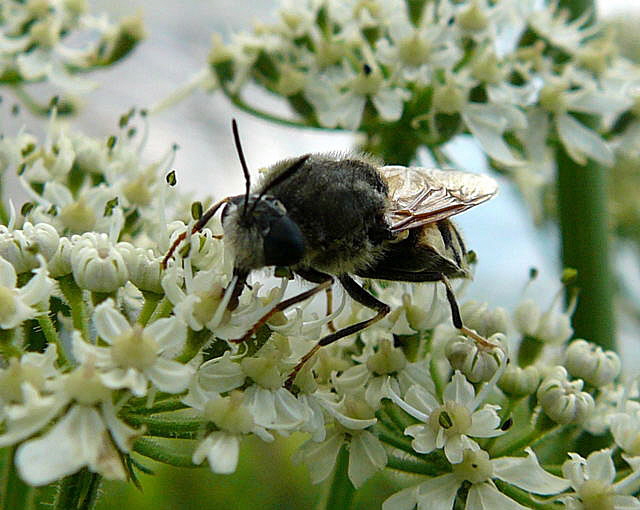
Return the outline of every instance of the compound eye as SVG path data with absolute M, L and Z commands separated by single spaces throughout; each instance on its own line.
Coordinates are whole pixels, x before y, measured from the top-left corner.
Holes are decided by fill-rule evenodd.
M 299 228 L 295 222 L 285 215 L 275 219 L 271 222 L 269 231 L 264 240 L 264 249 L 265 265 L 270 266 L 289 266 L 298 263 L 302 258 L 304 254 L 304 238 Z

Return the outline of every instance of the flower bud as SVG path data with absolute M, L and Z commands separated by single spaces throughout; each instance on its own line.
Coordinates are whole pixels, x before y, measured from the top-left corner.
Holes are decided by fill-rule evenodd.
M 472 1 L 469 5 L 456 16 L 456 20 L 461 28 L 465 30 L 474 32 L 483 30 L 487 27 L 489 21 L 484 9 L 478 4 L 478 1 Z
M 595 403 L 591 395 L 582 391 L 583 385 L 583 380 L 568 381 L 566 368 L 557 366 L 552 369 L 539 386 L 537 393 L 537 399 L 546 415 L 555 422 L 561 424 L 578 424 L 583 422 L 595 408 Z
M 540 381 L 540 375 L 536 365 L 530 365 L 525 368 L 513 365 L 508 365 L 503 374 L 498 382 L 498 386 L 508 397 L 521 398 L 533 394 L 536 390 Z
M 499 307 L 489 311 L 488 303 L 481 303 L 472 300 L 464 303 L 461 308 L 461 314 L 465 325 L 471 329 L 475 330 L 481 335 L 488 338 L 496 333 L 506 333 L 509 328 L 509 317 L 506 309 Z
M 539 306 L 532 300 L 528 299 L 521 302 L 516 309 L 514 313 L 514 323 L 517 330 L 525 336 L 532 337 L 538 328 L 540 322 L 541 312 Z
M 122 251 L 124 259 L 129 275 L 129 279 L 136 287 L 142 291 L 147 291 L 159 294 L 163 293 L 161 282 L 161 257 L 155 257 L 151 250 L 144 250 L 140 248 L 136 248 L 128 243 L 119 243 L 118 246 Z
M 124 249 L 119 246 L 113 246 L 106 234 L 85 233 L 76 240 L 72 249 L 71 258 L 72 272 L 77 285 L 82 288 L 95 292 L 100 292 L 104 293 L 113 292 L 125 284 L 128 278 L 128 271 L 124 259 Z
M 56 252 L 49 262 L 48 265 L 49 272 L 51 277 L 56 278 L 68 275 L 72 272 L 71 259 L 71 254 L 73 245 L 72 240 L 66 237 L 61 237 Z
M 572 342 L 567 348 L 565 365 L 569 373 L 574 377 L 581 378 L 593 386 L 600 387 L 609 384 L 619 375 L 621 367 L 621 363 L 617 354 L 612 351 L 603 351 L 601 347 L 581 339 Z
M 23 225 L 23 230 L 9 230 L 6 226 L 0 225 L 0 256 L 12 264 L 17 274 L 23 273 L 32 270 L 40 265 L 37 256 L 40 253 L 47 261 L 52 258 L 57 249 L 59 241 L 59 235 L 53 226 L 45 223 L 39 223 L 35 226 L 28 222 Z
M 496 371 L 500 366 L 501 354 L 498 347 L 494 348 L 488 348 L 477 344 L 474 340 L 461 336 L 457 336 L 446 345 L 445 354 L 453 369 L 462 372 L 470 382 L 475 383 L 489 381 Z M 504 335 L 497 333 L 488 340 L 495 344 L 500 344 L 504 339 Z

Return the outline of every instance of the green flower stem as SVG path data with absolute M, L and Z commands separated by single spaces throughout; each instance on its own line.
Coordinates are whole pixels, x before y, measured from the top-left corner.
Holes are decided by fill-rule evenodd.
M 143 307 L 137 319 L 137 323 L 143 326 L 146 326 L 163 297 L 163 295 L 151 292 L 143 291 L 144 303 Z
M 143 403 L 140 407 L 136 407 L 130 406 L 133 410 L 131 411 L 136 414 L 152 414 L 176 411 L 181 410 L 189 408 L 179 400 L 180 399 L 168 399 L 164 401 L 155 404 L 151 407 L 145 407 Z
M 56 345 L 59 359 L 65 366 L 72 366 L 57 331 L 50 316 L 45 311 L 43 313 L 37 316 L 37 320 L 48 343 Z
M 66 477 L 60 481 L 58 493 L 52 507 L 55 510 L 90 510 L 94 508 L 96 502 L 101 481 L 101 475 L 91 472 L 86 468 L 73 475 Z
M 410 441 L 391 432 L 381 427 L 375 427 L 374 432 L 379 440 L 386 444 L 411 455 L 422 460 L 422 455 L 413 450 Z
M 565 508 L 564 505 L 551 503 L 544 503 L 539 501 L 539 499 L 531 495 L 525 491 L 500 480 L 493 480 L 500 491 L 515 501 L 527 508 L 542 510 L 558 510 Z
M 182 363 L 186 363 L 196 356 L 200 351 L 200 350 L 212 337 L 211 331 L 204 327 L 201 331 L 194 331 L 189 329 L 185 346 L 182 353 L 175 360 Z
M 351 505 L 355 491 L 354 487 L 349 479 L 348 475 L 349 453 L 346 445 L 343 445 L 338 455 L 334 473 L 324 508 L 327 510 L 333 510 L 337 509 L 344 510 L 348 510 Z
M 442 474 L 442 471 L 438 469 L 435 465 L 424 461 L 424 460 L 419 461 L 411 458 L 396 456 L 398 455 L 388 454 L 387 467 L 388 468 L 408 473 L 412 473 L 430 476 L 437 476 Z
M 161 300 L 151 315 L 150 320 L 149 318 L 148 323 L 152 323 L 161 318 L 168 317 L 173 309 L 173 305 L 165 295 Z
M 86 305 L 83 294 L 83 290 L 78 287 L 72 275 L 67 275 L 58 279 L 60 289 L 71 308 L 72 322 L 75 329 L 80 331 L 84 339 L 88 341 L 90 339 L 88 329 L 88 318 L 86 309 Z
M 168 438 L 193 439 L 197 437 L 199 432 L 204 429 L 205 421 L 198 419 L 172 419 L 164 417 L 160 418 L 152 416 L 143 416 L 130 414 L 125 416 L 125 419 L 128 424 L 135 427 L 145 427 L 145 432 L 147 435 Z
M 15 446 L 5 451 L 3 456 L 4 466 L 3 475 L 4 487 L 0 494 L 2 504 L 1 508 L 8 510 L 20 510 L 30 508 L 33 497 L 33 488 L 23 482 L 17 472 L 15 464 Z
M 193 464 L 191 454 L 184 454 L 176 453 L 174 448 L 167 448 L 159 442 L 148 438 L 140 438 L 134 443 L 133 450 L 142 455 L 162 463 L 178 467 L 197 468 L 202 466 Z
M 613 280 L 609 255 L 609 235 L 607 205 L 607 179 L 605 169 L 591 160 L 584 166 L 575 163 L 561 147 L 557 151 L 558 173 L 558 209 L 562 240 L 562 260 L 565 267 L 576 268 L 577 274 L 574 286 L 566 286 L 569 294 L 577 288 L 580 292 L 577 307 L 572 321 L 575 336 L 587 339 L 606 349 L 614 348 Z
M 390 406 L 385 406 L 374 414 L 381 424 L 382 424 L 388 429 L 402 436 L 404 432 L 404 428 L 391 416 L 389 412 Z
M 310 125 L 297 121 L 283 118 L 268 112 L 261 110 L 246 103 L 238 94 L 234 94 L 229 91 L 222 85 L 221 89 L 228 99 L 237 107 L 247 113 L 267 121 L 290 127 L 336 132 L 337 128 L 327 128 L 320 126 Z
M 560 425 L 553 422 L 541 411 L 537 418 L 533 428 L 530 432 L 518 438 L 514 441 L 497 449 L 496 451 L 490 452 L 492 458 L 505 456 L 522 451 L 525 447 L 529 446 L 533 447 L 536 443 L 540 441 L 550 434 L 556 432 L 561 429 Z

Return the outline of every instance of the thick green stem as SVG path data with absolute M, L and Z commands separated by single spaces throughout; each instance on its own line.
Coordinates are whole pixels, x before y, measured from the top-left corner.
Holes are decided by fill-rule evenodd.
M 142 309 L 137 319 L 138 323 L 143 326 L 146 326 L 149 320 L 156 309 L 159 303 L 163 296 L 152 292 L 143 291 L 144 300 L 144 304 Z
M 134 451 L 146 457 L 160 462 L 178 467 L 196 468 L 201 466 L 193 464 L 191 454 L 186 454 L 176 453 L 173 448 L 167 448 L 159 442 L 148 438 L 139 438 L 134 445 Z
M 88 320 L 86 308 L 86 304 L 84 299 L 83 290 L 78 287 L 74 280 L 72 275 L 68 275 L 58 279 L 59 286 L 71 309 L 73 328 L 80 331 L 85 340 L 89 340 L 88 325 Z
M 13 509 L 25 509 L 30 508 L 33 492 L 33 488 L 23 482 L 21 478 L 18 476 L 15 464 L 15 447 L 7 451 L 4 458 L 5 466 L 3 477 L 4 488 L 0 495 L 2 504 L 1 508 L 8 510 Z
M 349 453 L 346 445 L 343 445 L 338 455 L 335 469 L 325 506 L 325 510 L 332 510 L 337 509 L 344 510 L 348 510 L 351 505 L 355 491 L 354 487 L 349 479 L 348 475 Z
M 45 312 L 38 316 L 37 315 L 37 320 L 43 332 L 48 343 L 56 345 L 59 359 L 61 360 L 64 365 L 69 366 L 71 365 L 66 352 L 50 316 Z
M 91 472 L 86 468 L 73 475 L 67 477 L 62 480 L 59 485 L 59 490 L 53 505 L 53 510 L 90 510 L 94 508 L 97 499 L 98 491 L 101 481 L 101 475 Z
M 558 173 L 558 209 L 562 239 L 562 260 L 565 267 L 571 267 L 577 270 L 575 286 L 579 291 L 578 303 L 573 319 L 574 336 L 585 338 L 607 349 L 614 348 L 614 333 L 613 288 L 611 267 L 609 257 L 609 237 L 607 205 L 607 176 L 604 168 L 591 160 L 583 167 L 571 159 L 563 148 L 559 147 L 557 151 Z M 568 287 L 568 292 L 573 292 L 575 288 Z

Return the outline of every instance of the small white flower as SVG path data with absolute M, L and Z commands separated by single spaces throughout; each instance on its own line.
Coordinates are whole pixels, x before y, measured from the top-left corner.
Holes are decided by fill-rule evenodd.
M 434 395 L 419 386 L 415 385 L 408 390 L 403 400 L 390 389 L 390 395 L 393 401 L 408 413 L 424 423 L 410 426 L 405 429 L 405 434 L 413 437 L 412 446 L 418 453 L 429 453 L 436 449 L 443 448 L 446 457 L 452 464 L 462 462 L 464 449 L 476 451 L 479 447 L 472 437 L 484 438 L 497 436 L 504 433 L 500 428 L 500 418 L 497 413 L 498 406 L 487 404 L 478 410 L 484 393 L 476 395 L 473 387 L 460 372 L 456 372 L 451 381 L 444 390 L 441 404 Z
M 258 436 L 264 441 L 272 441 L 273 437 L 263 428 L 256 424 L 249 408 L 245 405 L 243 392 L 233 390 L 230 395 L 226 397 L 212 395 L 208 398 L 201 394 L 197 396 L 192 393 L 186 403 L 201 413 L 205 418 L 216 426 L 219 430 L 209 434 L 198 446 L 193 454 L 193 464 L 200 464 L 206 457 L 213 473 L 228 474 L 235 472 L 239 456 L 239 445 L 241 436 L 252 433 Z
M 126 479 L 126 473 L 119 452 L 128 452 L 139 433 L 118 419 L 112 400 L 111 390 L 102 384 L 91 362 L 81 365 L 71 372 L 54 379 L 49 386 L 52 396 L 46 397 L 47 405 L 38 424 L 43 427 L 58 413 L 68 407 L 63 417 L 42 436 L 28 440 L 17 448 L 15 462 L 21 477 L 28 483 L 36 486 L 45 485 L 65 476 L 72 474 L 85 466 L 109 479 Z M 32 428 L 31 434 L 39 430 Z
M 24 273 L 33 269 L 40 265 L 37 255 L 41 254 L 46 260 L 50 260 L 56 252 L 59 241 L 59 236 L 54 227 L 44 223 L 40 223 L 36 225 L 26 222 L 23 226 L 22 230 L 13 230 L 3 225 L 0 225 L 0 256 L 11 263 L 18 274 Z
M 580 339 L 571 342 L 566 351 L 566 358 L 565 365 L 570 374 L 574 377 L 583 379 L 586 382 L 596 387 L 604 386 L 610 383 L 619 375 L 621 367 L 620 359 L 616 353 L 612 351 L 604 351 L 601 347 Z
M 554 421 L 561 424 L 581 423 L 587 419 L 594 410 L 595 404 L 593 398 L 589 393 L 582 391 L 583 383 L 581 379 L 569 381 L 566 369 L 561 366 L 557 366 L 550 370 L 541 383 L 537 391 L 537 399 L 545 413 Z
M 303 444 L 294 457 L 294 461 L 299 462 L 303 461 L 308 466 L 313 483 L 319 483 L 325 479 L 331 474 L 339 453 L 345 442 L 349 442 L 349 452 L 348 475 L 353 485 L 357 488 L 378 471 L 386 466 L 387 460 L 387 454 L 380 440 L 373 434 L 365 429 L 378 422 L 374 416 L 373 409 L 360 399 L 347 396 L 342 398 L 339 402 L 333 402 L 327 398 L 318 401 L 329 415 L 333 417 L 336 422 L 333 428 L 321 442 L 310 440 Z
M 180 352 L 186 339 L 186 326 L 176 317 L 159 319 L 144 328 L 138 324 L 131 325 L 127 320 L 115 307 L 113 300 L 108 299 L 95 308 L 94 321 L 98 336 L 107 343 L 110 347 L 100 347 L 89 344 L 83 340 L 79 332 L 74 332 L 73 343 L 74 356 L 82 362 L 93 359 L 98 372 L 98 376 L 105 386 L 114 389 L 129 388 L 136 397 L 146 395 L 150 382 L 159 390 L 171 393 L 180 393 L 186 389 L 194 372 L 192 367 L 169 359 Z
M 5 329 L 15 328 L 25 320 L 35 317 L 48 309 L 48 301 L 55 284 L 53 280 L 49 278 L 46 263 L 43 257 L 39 256 L 41 266 L 33 271 L 34 275 L 24 287 L 17 288 L 17 276 L 14 267 L 4 259 L 0 257 L 0 328 Z
M 74 239 L 74 244 L 71 255 L 71 262 L 74 279 L 79 287 L 94 292 L 100 292 L 105 293 L 114 292 L 125 284 L 129 276 L 125 261 L 125 250 L 110 242 L 106 234 L 102 234 L 90 232 L 84 234 L 78 238 Z
M 614 482 L 616 478 L 616 469 L 611 456 L 611 450 L 605 449 L 590 453 L 586 459 L 575 453 L 569 453 L 570 460 L 565 461 L 562 467 L 563 474 L 570 482 L 576 494 L 569 496 L 565 496 L 561 499 L 569 510 L 584 510 L 605 508 L 615 510 L 640 509 L 640 501 L 629 494 L 637 490 L 637 483 L 640 476 L 640 471 L 633 471 L 626 477 Z
M 527 457 L 507 457 L 491 459 L 485 450 L 464 450 L 463 461 L 454 465 L 452 473 L 435 477 L 414 487 L 402 491 L 388 498 L 382 506 L 383 510 L 411 509 L 417 504 L 421 510 L 431 509 L 446 510 L 453 508 L 458 491 L 465 482 L 469 484 L 466 507 L 481 510 L 522 510 L 526 508 L 498 490 L 492 479 L 495 478 L 535 494 L 548 495 L 560 493 L 568 487 L 569 483 L 564 479 L 548 473 L 540 466 L 533 450 L 526 448 Z

